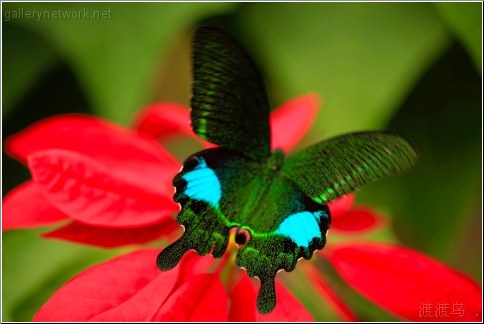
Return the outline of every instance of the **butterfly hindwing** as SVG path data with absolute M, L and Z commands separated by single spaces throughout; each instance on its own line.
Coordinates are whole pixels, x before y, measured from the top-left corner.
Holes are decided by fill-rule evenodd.
M 222 147 L 242 154 L 252 159 L 259 160 L 266 158 L 270 155 L 270 143 L 269 110 L 264 84 L 256 68 L 244 51 L 232 38 L 221 31 L 210 27 L 201 27 L 195 31 L 193 46 L 193 71 L 194 79 L 192 89 L 191 112 L 192 128 L 200 137 Z
M 272 311 L 276 304 L 274 283 L 277 272 L 281 270 L 292 271 L 300 258 L 311 259 L 313 252 L 322 249 L 325 245 L 327 232 L 330 226 L 331 220 L 329 210 L 326 205 L 321 205 L 313 201 L 290 180 L 284 177 L 280 173 L 274 177 L 265 198 L 259 203 L 260 213 L 252 220 L 251 227 L 254 228 L 251 239 L 239 250 L 236 260 L 237 265 L 246 269 L 249 276 L 256 276 L 260 279 L 261 285 L 257 300 L 257 307 L 260 313 L 268 313 Z M 268 207 L 267 212 L 263 209 Z
M 275 305 L 274 281 L 277 272 L 282 269 L 290 272 L 294 269 L 299 258 L 310 259 L 314 251 L 323 248 L 330 223 L 330 216 L 327 206 L 316 203 L 310 198 L 291 180 L 281 175 L 278 169 L 274 170 L 267 166 L 282 166 L 282 152 L 277 152 L 265 161 L 259 162 L 249 159 L 241 154 L 220 148 L 215 148 L 199 152 L 187 159 L 182 170 L 175 178 L 173 182 L 176 188 L 175 198 L 182 208 L 176 220 L 185 227 L 185 232 L 181 238 L 161 252 L 158 261 L 158 266 L 164 270 L 170 269 L 176 265 L 187 250 L 194 249 L 201 255 L 211 253 L 216 257 L 222 256 L 227 247 L 231 229 L 250 232 L 248 240 L 240 249 L 236 259 L 238 265 L 245 268 L 250 276 L 257 276 L 261 281 L 261 288 L 257 303 L 260 313 L 269 313 Z
M 214 257 L 222 257 L 228 245 L 229 231 L 232 225 L 227 219 L 220 209 L 220 203 L 222 196 L 222 182 L 212 166 L 207 164 L 204 150 L 191 156 L 186 160 L 181 171 L 175 177 L 173 181 L 176 191 L 173 199 L 180 204 L 181 209 L 177 217 L 177 222 L 184 227 L 185 231 L 182 237 L 166 248 L 159 254 L 157 262 L 159 268 L 165 271 L 175 267 L 187 251 L 193 249 L 200 255 L 205 255 L 211 252 Z M 216 150 L 208 150 L 208 152 L 217 151 Z
M 309 196 L 315 201 L 322 204 L 326 204 L 337 198 L 354 191 L 364 185 L 399 174 L 409 169 L 416 161 L 417 155 L 411 144 L 399 135 L 379 132 L 362 132 L 339 136 L 313 145 L 298 153 L 288 159 L 281 170 L 284 175 L 293 181 Z

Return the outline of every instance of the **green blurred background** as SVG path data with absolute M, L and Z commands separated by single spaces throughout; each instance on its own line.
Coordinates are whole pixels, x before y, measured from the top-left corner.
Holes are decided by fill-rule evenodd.
M 482 275 L 482 112 L 481 97 L 482 75 L 482 3 L 469 3 L 97 3 L 3 3 L 2 134 L 4 138 L 47 116 L 63 113 L 78 112 L 98 115 L 128 126 L 139 108 L 148 103 L 167 100 L 188 104 L 190 95 L 190 38 L 194 27 L 200 24 L 216 25 L 235 35 L 245 46 L 264 73 L 272 108 L 294 96 L 314 92 L 322 97 L 324 104 L 313 128 L 300 147 L 337 134 L 370 129 L 388 129 L 396 131 L 410 139 L 417 148 L 420 158 L 416 167 L 405 175 L 364 188 L 357 195 L 358 203 L 369 204 L 389 218 L 390 228 L 374 234 L 371 239 L 402 243 L 464 272 L 480 282 Z M 2 258 L 2 321 L 29 321 L 37 310 L 61 284 L 87 267 L 124 252 L 129 248 L 105 250 L 38 238 L 41 229 L 3 232 Z M 102 10 L 110 12 L 110 19 L 21 19 L 13 16 L 24 10 Z M 363 321 L 394 319 L 336 281 L 335 287 Z M 30 177 L 27 168 L 3 155 L 2 196 Z M 316 305 L 302 295 L 302 299 L 317 320 L 337 320 L 327 307 Z M 180 142 L 170 146 L 181 159 L 191 153 L 192 146 Z

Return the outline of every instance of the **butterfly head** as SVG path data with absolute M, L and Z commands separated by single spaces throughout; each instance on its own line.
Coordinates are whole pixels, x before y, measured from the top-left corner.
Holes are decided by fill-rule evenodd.
M 282 150 L 276 149 L 277 150 L 273 150 L 272 154 L 270 156 L 267 160 L 266 169 L 272 172 L 274 172 L 279 171 L 282 167 L 284 162 L 285 156 L 284 152 Z

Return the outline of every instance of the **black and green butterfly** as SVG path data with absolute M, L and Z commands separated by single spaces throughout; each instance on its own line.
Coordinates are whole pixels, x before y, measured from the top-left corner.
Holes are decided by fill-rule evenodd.
M 193 154 L 185 162 L 182 169 L 173 180 L 176 191 L 174 198 L 182 207 L 176 221 L 186 228 L 183 236 L 160 253 L 157 263 L 160 270 L 169 270 L 176 266 L 187 251 L 194 248 L 201 256 L 210 253 L 217 258 L 221 257 L 227 248 L 231 230 L 236 230 L 235 241 L 241 245 L 235 263 L 246 269 L 249 276 L 260 278 L 261 285 L 257 300 L 257 307 L 260 313 L 270 313 L 276 305 L 275 280 L 278 270 L 292 271 L 300 258 L 310 259 L 314 251 L 324 247 L 331 219 L 327 203 L 353 191 L 363 185 L 398 174 L 410 168 L 416 160 L 416 152 L 406 140 L 395 134 L 376 132 L 365 132 L 342 135 L 316 144 L 286 159 L 282 151 L 270 149 L 269 108 L 263 81 L 246 53 L 230 36 L 214 28 L 202 27 L 195 31 L 193 46 L 193 65 L 194 75 L 191 117 L 193 131 L 203 139 L 220 146 Z

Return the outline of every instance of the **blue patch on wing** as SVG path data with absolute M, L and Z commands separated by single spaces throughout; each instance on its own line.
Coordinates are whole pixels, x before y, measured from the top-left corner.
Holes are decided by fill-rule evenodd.
M 192 171 L 186 173 L 181 177 L 188 183 L 183 193 L 192 199 L 201 200 L 207 202 L 214 206 L 218 206 L 222 194 L 221 185 L 215 172 L 208 166 L 203 158 L 200 158 L 199 163 Z
M 281 223 L 275 233 L 283 235 L 289 238 L 299 246 L 309 248 L 309 245 L 313 238 L 321 238 L 321 233 L 319 224 L 320 218 L 328 216 L 321 211 L 311 212 L 305 211 L 290 215 Z

